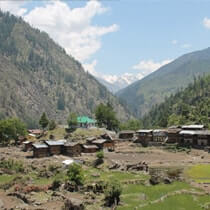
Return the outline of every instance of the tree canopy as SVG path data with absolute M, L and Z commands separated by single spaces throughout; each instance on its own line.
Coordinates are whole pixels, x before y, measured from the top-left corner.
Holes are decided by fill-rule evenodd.
M 21 136 L 25 136 L 27 132 L 25 124 L 22 122 L 17 118 L 10 118 L 8 119 L 0 120 L 0 142 L 4 144 L 8 144 L 10 140 L 15 140 L 16 143 L 18 143 L 18 137 Z
M 120 124 L 120 130 L 133 130 L 135 131 L 140 129 L 144 126 L 143 125 L 142 121 L 134 119 L 130 119 L 132 120 L 128 120 L 127 122 L 123 123 Z
M 105 105 L 101 103 L 96 107 L 95 114 L 96 119 L 99 126 L 99 127 L 103 127 L 104 126 L 109 130 L 117 130 L 119 127 L 119 122 L 116 117 L 116 113 L 114 112 L 113 108 L 109 103 L 106 105 Z
M 84 180 L 84 176 L 83 174 L 82 167 L 78 164 L 74 163 L 70 165 L 68 171 L 67 170 L 67 174 L 69 181 L 70 181 L 74 184 L 79 185 L 83 185 Z
M 49 121 L 45 113 L 46 112 L 44 112 L 41 117 L 39 121 L 40 126 L 44 129 L 48 126 Z
M 208 76 L 194 78 L 194 82 L 189 85 L 186 89 L 180 91 L 166 99 L 162 104 L 156 106 L 145 116 L 143 120 L 144 124 L 144 127 L 165 127 L 173 125 L 192 124 L 203 124 L 210 128 L 210 121 L 209 123 L 210 115 L 210 75 Z
M 74 129 L 77 125 L 78 124 L 77 119 L 77 114 L 75 113 L 70 113 L 68 118 L 67 121 L 68 125 L 70 129 Z

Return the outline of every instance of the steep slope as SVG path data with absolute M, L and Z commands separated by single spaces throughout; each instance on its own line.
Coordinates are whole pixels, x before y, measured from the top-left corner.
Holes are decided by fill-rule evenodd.
M 153 108 L 144 118 L 143 122 L 144 122 L 145 127 L 164 127 L 174 125 L 178 125 L 192 123 L 204 124 L 210 128 L 210 75 L 205 77 L 199 78 L 197 79 L 185 89 L 173 95 L 167 99 L 162 103 Z
M 132 84 L 126 88 L 118 92 L 117 95 L 127 103 L 131 111 L 141 117 L 151 109 L 153 105 L 163 102 L 165 97 L 170 96 L 171 94 L 176 92 L 180 89 L 186 87 L 189 83 L 193 81 L 193 78 L 206 73 L 210 73 L 210 48 L 207 49 L 191 53 L 184 55 L 170 63 L 162 67 L 158 70 L 143 79 Z
M 114 96 L 92 76 L 84 71 L 80 63 L 70 56 L 66 54 L 64 49 L 59 46 L 45 33 L 31 27 L 21 19 L 0 11 L 0 99 L 0 117 L 11 116 L 17 116 L 24 120 L 31 125 L 37 121 L 44 110 L 50 118 L 55 119 L 59 122 L 65 123 L 67 117 L 69 112 L 76 112 L 79 114 L 91 115 L 96 106 L 101 102 L 106 103 L 109 101 L 117 112 L 119 119 L 127 119 L 129 115 L 124 108 Z

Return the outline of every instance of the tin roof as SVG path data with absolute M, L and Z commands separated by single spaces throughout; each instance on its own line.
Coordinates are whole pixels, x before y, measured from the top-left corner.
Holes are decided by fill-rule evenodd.
M 95 145 L 83 145 L 84 148 L 89 149 L 97 149 L 99 148 Z
M 146 129 L 142 129 L 135 132 L 138 133 L 149 133 L 153 131 L 153 130 Z
M 195 134 L 198 135 L 210 135 L 210 130 L 202 130 L 198 131 L 195 131 Z
M 204 127 L 204 125 L 184 125 L 183 124 L 182 129 L 203 129 Z
M 55 141 L 51 140 L 49 141 L 45 141 L 46 144 L 50 146 L 60 146 L 64 145 L 64 142 L 62 141 Z
M 108 140 L 104 139 L 98 139 L 92 142 L 93 143 L 98 144 L 102 144 L 106 142 Z
M 35 143 L 37 144 L 33 144 L 31 145 L 37 149 L 46 148 L 47 148 L 49 147 L 45 144 L 41 144 Z
M 77 122 L 80 123 L 96 123 L 96 120 L 92 119 L 87 116 L 81 116 L 77 117 Z
M 29 129 L 28 132 L 34 134 L 39 134 L 43 132 L 39 129 Z
M 72 147 L 73 147 L 79 144 L 78 142 L 69 142 L 64 145 L 64 146 L 69 147 L 67 146 Z
M 189 130 L 182 130 L 182 132 L 181 130 L 179 134 L 184 135 L 182 134 L 187 135 L 195 135 L 195 131 Z

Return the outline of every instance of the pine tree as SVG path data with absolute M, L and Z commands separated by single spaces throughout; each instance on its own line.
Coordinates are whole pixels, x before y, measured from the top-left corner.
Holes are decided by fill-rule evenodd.
M 44 129 L 48 126 L 49 120 L 48 120 L 46 115 L 44 111 L 39 121 L 40 126 Z

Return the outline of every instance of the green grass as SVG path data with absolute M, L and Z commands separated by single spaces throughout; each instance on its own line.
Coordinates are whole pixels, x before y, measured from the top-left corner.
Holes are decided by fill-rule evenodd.
M 210 183 L 210 164 L 197 164 L 199 165 L 195 165 L 186 170 L 185 175 L 186 173 L 186 176 L 190 178 L 199 183 L 203 183 L 208 182 Z
M 53 184 L 52 183 L 53 181 L 57 179 L 62 180 L 64 181 L 67 177 L 66 176 L 64 173 L 61 173 L 57 174 L 54 176 L 48 178 L 44 177 L 36 177 L 38 176 L 34 174 L 30 174 L 30 175 L 33 179 L 33 183 L 36 185 L 42 186 L 47 185 Z
M 125 205 L 118 208 L 120 210 L 133 209 L 140 204 L 148 203 L 149 202 L 158 199 L 162 196 L 168 193 L 183 189 L 193 189 L 187 183 L 181 182 L 175 182 L 169 185 L 163 184 L 161 184 L 153 186 L 135 185 L 131 184 L 132 185 L 126 185 L 123 187 L 122 200 L 122 201 Z
M 181 194 L 183 195 L 178 195 L 172 196 L 164 200 L 164 202 L 161 202 L 156 204 L 152 204 L 142 208 L 142 209 L 147 210 L 203 210 L 202 205 L 203 203 L 200 202 L 197 196 L 195 196 L 184 194 L 185 195 Z M 210 197 L 209 200 L 210 202 Z
M 93 168 L 89 168 L 88 170 L 84 170 L 84 172 L 86 183 L 94 181 L 100 181 L 98 180 L 107 181 L 115 179 L 121 182 L 133 180 L 144 180 L 148 179 L 149 176 L 141 173 L 135 173 L 127 172 L 115 171 L 109 172 L 111 171 L 104 171 L 99 169 Z M 91 176 L 94 174 L 98 174 L 100 176 L 98 177 Z
M 6 184 L 12 181 L 16 176 L 17 175 L 0 175 L 0 184 Z

